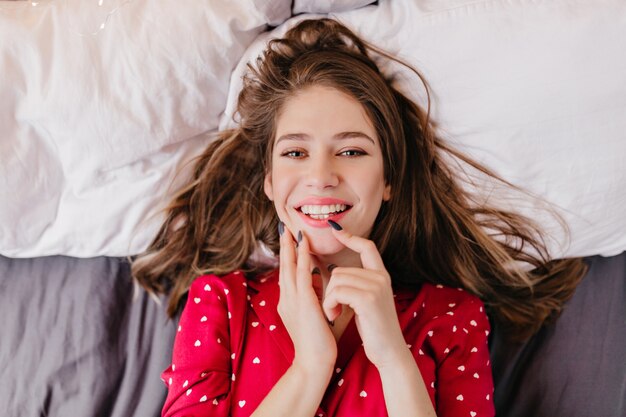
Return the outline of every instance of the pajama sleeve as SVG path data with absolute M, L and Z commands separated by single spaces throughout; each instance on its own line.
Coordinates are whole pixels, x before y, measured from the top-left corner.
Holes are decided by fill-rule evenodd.
M 162 411 L 163 417 L 204 416 L 229 416 L 231 377 L 233 373 L 231 357 L 233 351 L 233 341 L 231 337 L 233 322 L 230 311 L 235 307 L 231 300 L 238 295 L 232 293 L 226 279 L 213 276 L 203 276 L 196 279 L 191 286 L 186 304 L 181 316 L 173 348 L 172 363 L 161 375 L 168 388 L 168 395 Z M 239 296 L 245 300 L 245 293 Z
M 481 301 L 473 297 L 464 299 L 456 308 L 445 315 L 445 320 L 441 320 L 436 331 L 439 336 L 436 340 L 434 348 L 443 355 L 437 369 L 437 416 L 442 417 L 492 417 L 495 413 L 493 402 L 493 384 L 488 347 L 488 337 L 490 326 Z

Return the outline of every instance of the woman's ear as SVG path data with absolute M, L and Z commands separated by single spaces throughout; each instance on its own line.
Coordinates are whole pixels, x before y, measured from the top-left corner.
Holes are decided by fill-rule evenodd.
M 265 175 L 264 184 L 264 191 L 266 195 L 270 201 L 273 201 L 273 188 L 272 183 L 271 172 L 269 172 Z
M 391 197 L 391 187 L 390 185 L 386 185 L 383 194 L 383 201 L 389 201 Z

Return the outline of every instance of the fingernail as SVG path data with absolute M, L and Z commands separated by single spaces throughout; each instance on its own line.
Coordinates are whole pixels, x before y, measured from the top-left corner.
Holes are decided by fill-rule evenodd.
M 321 272 L 319 268 L 317 267 L 315 267 L 312 271 L 312 275 L 321 275 Z
M 303 236 L 301 231 L 299 231 L 297 237 L 297 241 L 299 244 L 302 240 Z
M 341 231 L 343 229 L 339 224 L 332 220 L 327 220 L 327 223 L 334 229 L 338 231 Z
M 334 264 L 329 264 L 327 267 L 328 272 L 332 272 L 332 270 L 336 268 L 336 265 Z
M 279 220 L 278 225 L 278 230 L 279 236 L 282 236 L 284 232 L 284 224 L 283 222 Z

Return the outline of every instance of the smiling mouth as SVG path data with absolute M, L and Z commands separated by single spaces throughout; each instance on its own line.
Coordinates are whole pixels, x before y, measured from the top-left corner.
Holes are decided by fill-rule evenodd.
M 353 207 L 345 204 L 332 204 L 328 205 L 304 205 L 296 209 L 308 217 L 317 220 L 325 220 L 331 217 L 347 211 Z

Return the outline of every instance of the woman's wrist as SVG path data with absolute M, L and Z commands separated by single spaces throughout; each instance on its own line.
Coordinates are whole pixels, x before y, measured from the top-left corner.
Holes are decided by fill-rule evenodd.
M 379 363 L 374 364 L 380 373 L 396 372 L 399 370 L 405 369 L 408 367 L 416 366 L 414 357 L 409 349 L 407 345 L 402 345 L 394 350 L 393 354 L 384 360 Z
M 327 388 L 332 370 L 327 372 L 320 367 L 316 369 L 308 364 L 303 364 L 295 360 L 291 366 L 272 389 L 252 415 L 254 417 L 263 417 L 267 416 L 276 417 L 288 416 L 288 417 L 311 416 L 316 412 Z
M 415 416 L 436 417 L 435 411 L 422 377 L 421 373 L 409 348 L 405 344 L 404 349 L 400 349 L 397 354 L 392 356 L 389 361 L 377 367 L 380 375 L 387 410 L 390 417 L 401 416 Z
M 327 386 L 332 376 L 334 367 L 334 363 L 330 363 L 329 361 L 316 361 L 312 362 L 310 361 L 300 360 L 296 357 L 293 362 L 291 367 L 293 371 L 303 378 L 307 383 L 314 384 L 318 383 Z

